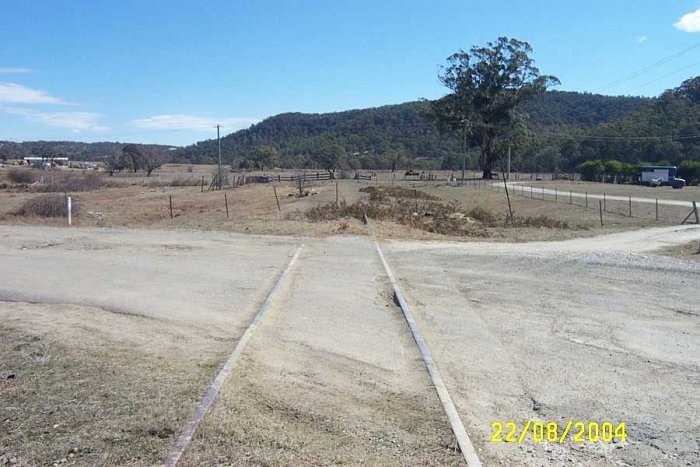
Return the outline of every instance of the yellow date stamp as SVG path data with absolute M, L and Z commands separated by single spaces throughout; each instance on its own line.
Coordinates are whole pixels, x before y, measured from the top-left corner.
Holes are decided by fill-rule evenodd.
M 564 422 L 527 421 L 520 425 L 513 421 L 504 422 L 496 421 L 491 423 L 493 430 L 490 442 L 497 443 L 515 443 L 522 444 L 530 441 L 538 443 L 544 442 L 564 444 L 567 440 L 577 443 L 604 443 L 623 442 L 627 441 L 626 422 L 615 423 L 611 421 L 597 422 L 591 421 L 587 422 L 571 420 Z

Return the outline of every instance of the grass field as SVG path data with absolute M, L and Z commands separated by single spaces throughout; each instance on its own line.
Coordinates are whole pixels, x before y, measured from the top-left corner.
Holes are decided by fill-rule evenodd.
M 104 185 L 90 190 L 71 193 L 80 212 L 75 217 L 75 226 L 200 229 L 270 234 L 320 235 L 339 234 L 364 234 L 392 238 L 440 239 L 446 236 L 378 219 L 365 226 L 359 219 L 350 218 L 310 223 L 305 214 L 309 209 L 336 202 L 336 187 L 334 182 L 307 182 L 304 188 L 310 196 L 297 197 L 298 188 L 291 183 L 258 184 L 217 191 L 201 191 L 201 186 L 179 186 L 195 184 L 203 176 L 210 175 L 215 166 L 173 166 L 166 166 L 158 177 L 131 177 L 129 173 L 118 177 L 104 177 Z M 455 202 L 457 212 L 468 213 L 475 209 L 485 210 L 502 219 L 504 225 L 480 226 L 457 239 L 484 238 L 520 241 L 570 238 L 633 228 L 679 223 L 687 213 L 685 208 L 664 206 L 660 211 L 659 220 L 655 221 L 654 206 L 647 204 L 634 207 L 633 217 L 628 217 L 626 202 L 609 200 L 602 227 L 595 202 L 586 209 L 580 199 L 569 205 L 562 197 L 555 203 L 550 195 L 545 200 L 519 195 L 517 188 L 511 193 L 511 204 L 516 217 L 545 219 L 557 227 L 512 227 L 505 225 L 508 204 L 504 191 L 488 190 L 486 184 L 456 187 L 444 182 L 396 181 L 369 182 L 365 181 L 338 180 L 338 200 L 350 203 L 369 200 L 368 194 L 359 191 L 366 186 L 402 187 L 408 190 L 417 190 L 437 197 L 442 202 Z M 0 222 L 57 225 L 65 223 L 64 219 L 33 216 L 18 216 L 11 214 L 27 200 L 41 195 L 19 185 L 7 185 L 0 200 Z M 692 196 L 693 188 L 687 190 L 668 190 L 670 195 Z M 170 218 L 170 201 L 172 197 L 173 219 Z M 273 186 L 279 198 L 279 211 Z M 562 187 L 569 186 L 562 182 L 556 182 Z

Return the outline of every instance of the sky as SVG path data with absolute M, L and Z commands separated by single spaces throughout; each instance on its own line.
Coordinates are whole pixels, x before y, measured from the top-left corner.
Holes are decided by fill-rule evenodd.
M 534 47 L 532 56 L 542 73 L 558 76 L 562 84 L 554 89 L 617 95 L 655 96 L 700 73 L 700 0 L 432 0 L 2 0 L 0 11 L 0 140 L 39 140 L 114 141 L 184 145 L 216 137 L 216 124 L 220 124 L 222 135 L 244 128 L 265 118 L 283 112 L 329 112 L 437 98 L 448 92 L 437 80 L 439 68 L 450 54 L 506 36 L 528 41 Z

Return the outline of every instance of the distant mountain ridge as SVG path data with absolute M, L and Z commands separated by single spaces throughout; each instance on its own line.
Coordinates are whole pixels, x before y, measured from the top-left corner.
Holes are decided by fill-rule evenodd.
M 261 145 L 272 146 L 279 152 L 281 166 L 301 166 L 311 157 L 329 145 L 341 145 L 350 156 L 356 155 L 364 167 L 368 161 L 357 155 L 370 154 L 375 158 L 393 151 L 398 152 L 409 158 L 437 158 L 462 152 L 459 135 L 440 133 L 428 115 L 430 111 L 430 101 L 417 101 L 381 107 L 320 114 L 288 113 L 276 115 L 250 127 L 225 136 L 221 141 L 223 158 L 227 161 L 245 160 Z M 550 91 L 522 107 L 519 111 L 525 118 L 529 127 L 535 134 L 549 131 L 566 132 L 575 129 L 588 129 L 598 124 L 613 121 L 650 103 L 653 99 L 641 97 L 611 96 L 560 91 Z M 176 157 L 183 161 L 212 162 L 217 153 L 216 140 L 207 140 L 176 150 Z
M 404 159 L 431 161 L 432 166 L 455 167 L 461 159 L 462 149 L 460 135 L 440 133 L 430 117 L 431 109 L 430 101 L 417 101 L 379 107 L 318 114 L 296 113 L 284 113 L 270 117 L 246 129 L 224 136 L 221 140 L 223 159 L 228 163 L 241 164 L 252 156 L 262 145 L 274 148 L 278 155 L 276 164 L 285 167 L 317 167 L 316 158 L 330 146 L 342 147 L 346 155 L 346 163 L 353 168 L 384 168 L 393 164 L 389 160 Z M 602 124 L 609 124 L 647 108 L 656 99 L 640 97 L 612 96 L 562 91 L 550 91 L 518 109 L 531 132 L 535 135 L 581 133 Z M 70 157 L 75 160 L 103 160 L 126 143 L 112 142 L 87 143 L 67 141 L 40 141 L 17 143 L 0 141 L 0 157 L 11 158 L 48 154 Z M 213 139 L 178 148 L 164 145 L 148 145 L 160 148 L 178 162 L 211 163 L 217 160 L 217 142 Z M 473 164 L 476 156 L 471 150 L 470 160 Z M 533 145 L 538 151 L 542 145 Z

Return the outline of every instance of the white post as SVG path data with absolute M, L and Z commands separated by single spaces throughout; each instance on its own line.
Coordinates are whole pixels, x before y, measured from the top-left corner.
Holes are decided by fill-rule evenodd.
M 72 200 L 70 196 L 68 196 L 67 199 L 67 214 L 68 226 L 72 225 Z

